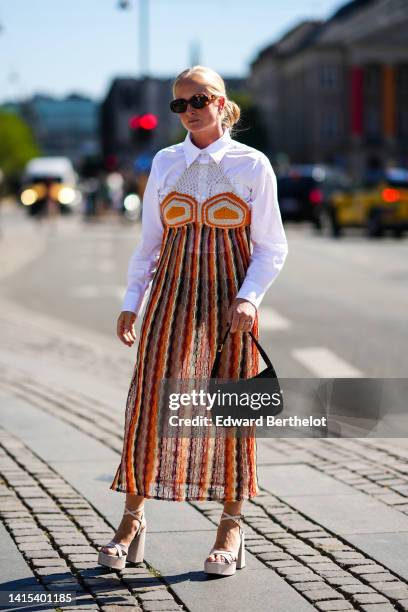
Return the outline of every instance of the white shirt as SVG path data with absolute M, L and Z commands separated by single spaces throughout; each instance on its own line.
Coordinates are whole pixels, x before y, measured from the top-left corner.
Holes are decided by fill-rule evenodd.
M 268 158 L 261 152 L 231 138 L 229 130 L 225 129 L 222 136 L 202 150 L 194 145 L 188 132 L 183 142 L 161 149 L 154 157 L 143 197 L 141 242 L 131 255 L 128 267 L 128 287 L 122 303 L 122 311 L 131 311 L 138 314 L 141 309 L 146 292 L 154 275 L 161 247 L 164 228 L 160 214 L 160 202 L 172 189 L 187 167 L 198 157 L 204 168 L 210 156 L 218 164 L 222 161 L 223 171 L 240 197 L 246 201 L 251 210 L 251 221 L 250 228 L 252 248 L 251 256 L 245 279 L 235 297 L 248 300 L 258 308 L 265 294 L 283 267 L 288 251 L 287 241 L 283 226 L 278 202 L 276 177 Z M 205 200 L 207 192 L 207 184 L 204 174 L 200 175 L 195 194 L 198 201 Z

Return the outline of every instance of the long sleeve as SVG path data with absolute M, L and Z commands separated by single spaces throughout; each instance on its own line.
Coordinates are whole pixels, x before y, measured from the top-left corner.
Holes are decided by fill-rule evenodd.
M 267 157 L 262 154 L 257 164 L 259 164 L 254 193 L 251 215 L 251 240 L 253 248 L 245 279 L 236 297 L 248 300 L 258 308 L 265 294 L 283 267 L 288 251 L 287 241 L 282 222 L 278 201 L 276 176 Z
M 148 179 L 143 197 L 141 242 L 131 255 L 128 266 L 128 281 L 127 290 L 122 303 L 122 311 L 130 311 L 138 314 L 142 304 L 145 293 L 154 275 L 161 247 L 162 237 L 164 228 L 161 220 L 160 213 L 158 193 L 157 172 L 157 155 L 153 158 L 152 167 Z

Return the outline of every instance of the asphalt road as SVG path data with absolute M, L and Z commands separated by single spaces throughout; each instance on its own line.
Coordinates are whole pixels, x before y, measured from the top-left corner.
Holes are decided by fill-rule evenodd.
M 370 240 L 356 233 L 339 240 L 315 235 L 309 225 L 286 225 L 289 253 L 283 270 L 266 295 L 260 310 L 260 339 L 282 377 L 407 377 L 408 317 L 408 239 L 396 240 L 391 237 L 380 240 Z M 54 223 L 39 224 L 32 222 L 21 243 L 13 245 L 17 254 L 30 252 L 30 240 L 41 240 L 42 248 L 35 249 L 35 256 L 2 279 L 2 294 L 36 310 L 115 337 L 116 322 L 126 285 L 128 259 L 140 236 L 140 224 L 124 224 L 112 218 L 96 223 L 84 223 L 81 218 L 60 218 Z M 18 225 L 13 214 L 8 221 L 15 229 Z

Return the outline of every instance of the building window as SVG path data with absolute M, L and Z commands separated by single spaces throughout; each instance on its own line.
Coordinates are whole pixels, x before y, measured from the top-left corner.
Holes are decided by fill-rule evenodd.
M 381 121 L 380 112 L 378 108 L 366 108 L 366 122 L 365 126 L 366 130 L 366 136 L 371 139 L 375 139 L 381 137 Z
M 336 89 L 338 81 L 338 76 L 337 67 L 330 65 L 321 65 L 320 68 L 320 72 L 319 76 L 320 82 L 320 87 L 325 90 L 332 91 Z
M 337 136 L 339 132 L 339 115 L 337 111 L 333 109 L 326 110 L 322 110 L 320 117 L 320 136 L 322 141 L 328 138 L 332 138 Z
M 383 94 L 382 89 L 383 77 L 382 66 L 374 64 L 365 66 L 364 71 L 364 134 L 367 143 L 377 144 L 381 142 L 383 134 L 382 119 L 382 98 Z
M 408 64 L 403 64 L 398 67 L 397 72 L 396 92 L 397 106 L 397 134 L 399 139 L 405 142 L 408 137 Z
M 404 96 L 408 96 L 408 65 L 402 65 L 398 67 L 397 72 L 397 86 L 399 94 Z
M 124 108 L 129 109 L 133 109 L 137 106 L 139 102 L 137 92 L 133 86 L 127 85 L 123 85 L 120 90 L 121 101 Z
M 398 136 L 400 139 L 405 141 L 408 137 L 408 108 L 400 108 L 397 114 Z

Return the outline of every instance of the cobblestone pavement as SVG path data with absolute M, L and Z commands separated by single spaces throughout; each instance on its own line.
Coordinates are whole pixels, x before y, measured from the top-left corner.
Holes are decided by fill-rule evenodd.
M 76 607 L 66 606 L 71 610 L 97 610 L 112 611 L 126 607 L 132 610 L 143 610 L 150 612 L 161 610 L 184 610 L 184 606 L 176 600 L 160 576 L 145 562 L 114 572 L 97 565 L 97 548 L 111 539 L 114 533 L 112 528 L 80 494 L 19 440 L 0 428 L 0 515 L 7 529 L 41 585 L 50 590 L 76 591 Z
M 344 542 L 335 534 L 331 533 L 298 512 L 266 490 L 245 509 L 246 537 L 247 549 L 286 580 L 319 610 L 390 610 L 395 609 L 406 610 L 408 605 L 408 585 L 384 567 Z M 218 512 L 208 509 L 200 503 L 195 506 L 217 524 Z
M 119 610 L 124 608 L 149 611 L 187 609 L 161 574 L 146 563 L 113 572 L 97 566 L 97 547 L 109 540 L 114 533 L 113 526 L 76 490 L 17 437 L 0 429 L 0 513 L 7 530 L 42 587 L 47 590 L 74 589 L 78 595 L 75 609 Z M 260 495 L 245 504 L 246 548 L 266 567 L 276 573 L 317 610 L 361 610 L 365 611 L 408 610 L 408 584 L 389 569 L 290 505 L 263 487 Z M 123 424 L 123 406 L 115 407 L 108 401 L 89 395 L 80 386 L 67 388 L 67 379 L 59 386 L 34 370 L 29 376 L 26 365 L 42 355 L 60 368 L 73 372 L 90 367 L 108 383 L 127 386 L 131 367 L 130 362 L 111 346 L 77 334 L 64 324 L 33 314 L 28 319 L 22 307 L 2 301 L 0 320 L 3 341 L 0 356 L 0 390 L 11 396 L 16 396 L 76 428 L 91 438 L 101 441 L 119 456 L 122 446 Z M 408 515 L 408 466 L 404 449 L 390 446 L 385 439 L 300 439 L 273 439 L 273 445 L 284 460 L 306 464 Z M 191 506 L 217 526 L 221 505 L 215 502 L 190 502 Z M 18 333 L 24 317 L 24 334 Z

